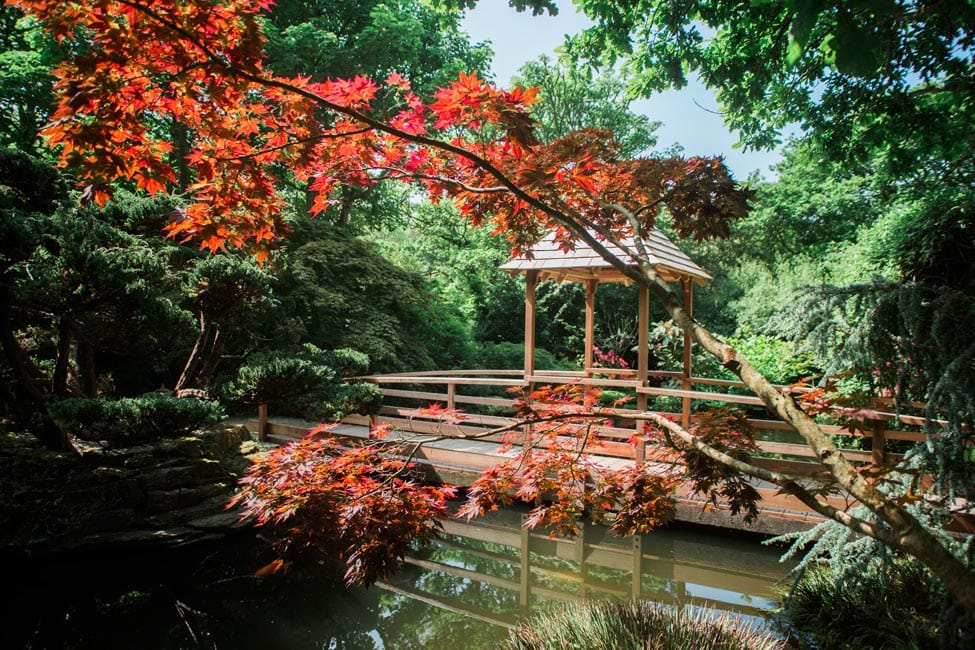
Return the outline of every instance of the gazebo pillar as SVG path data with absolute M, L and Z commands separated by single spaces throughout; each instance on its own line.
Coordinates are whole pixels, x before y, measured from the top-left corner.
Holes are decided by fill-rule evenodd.
M 585 315 L 585 336 L 584 371 L 588 375 L 593 364 L 594 329 L 595 307 L 595 297 L 598 284 L 598 280 L 594 279 L 586 280 L 585 286 L 586 290 Z
M 526 275 L 525 331 L 524 362 L 524 377 L 527 382 L 535 373 L 535 358 L 536 290 L 538 282 L 538 270 L 527 270 Z
M 646 387 L 649 371 L 649 349 L 648 341 L 650 314 L 650 305 L 649 288 L 641 283 L 638 290 L 638 355 L 637 378 L 640 387 Z M 647 407 L 647 394 L 637 392 L 637 411 L 645 411 Z
M 690 332 L 685 329 L 683 333 L 682 368 L 682 390 L 692 390 L 692 385 L 690 378 L 692 373 L 691 340 Z M 693 316 L 693 283 L 691 279 L 684 279 L 682 282 L 684 302 L 684 309 L 689 315 Z M 682 426 L 686 429 L 690 427 L 691 411 L 691 400 L 688 396 L 682 399 Z

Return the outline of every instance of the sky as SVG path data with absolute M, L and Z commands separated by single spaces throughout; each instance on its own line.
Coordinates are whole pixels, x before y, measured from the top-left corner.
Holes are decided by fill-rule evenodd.
M 732 147 L 739 139 L 723 125 L 721 116 L 714 113 L 720 108 L 713 93 L 693 78 L 688 86 L 678 91 L 667 91 L 633 103 L 631 109 L 663 123 L 657 132 L 659 149 L 665 149 L 676 143 L 682 146 L 686 155 L 722 155 L 736 179 L 745 180 L 754 170 L 770 180 L 775 175 L 768 168 L 781 158 L 777 151 L 748 152 Z M 563 43 L 565 35 L 580 31 L 591 24 L 588 18 L 576 12 L 571 3 L 565 1 L 559 2 L 559 16 L 533 16 L 529 13 L 519 13 L 509 6 L 506 0 L 481 0 L 473 10 L 468 11 L 461 25 L 474 41 L 489 41 L 495 54 L 492 68 L 495 82 L 505 87 L 522 64 L 544 54 L 554 57 L 554 49 Z

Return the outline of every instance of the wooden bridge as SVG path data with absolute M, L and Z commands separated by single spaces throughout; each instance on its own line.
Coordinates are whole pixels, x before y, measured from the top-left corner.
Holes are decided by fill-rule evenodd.
M 385 404 L 378 419 L 410 435 L 437 436 L 446 432 L 446 424 L 416 415 L 417 408 L 434 402 L 469 413 L 464 423 L 449 426 L 451 433 L 472 436 L 515 423 L 511 416 L 513 400 L 507 389 L 576 383 L 631 393 L 636 412 L 656 411 L 681 422 L 685 429 L 693 424 L 699 406 L 732 404 L 748 411 L 750 424 L 759 432 L 760 457 L 753 460 L 761 467 L 803 477 L 814 477 L 826 470 L 790 425 L 769 415 L 762 402 L 738 381 L 694 376 L 690 340 L 685 332 L 679 370 L 651 371 L 649 355 L 650 298 L 647 286 L 638 287 L 637 324 L 637 363 L 634 369 L 600 368 L 594 363 L 595 295 L 600 283 L 627 281 L 617 269 L 585 245 L 566 252 L 549 236 L 532 249 L 530 258 L 512 260 L 501 267 L 513 274 L 525 274 L 525 318 L 524 368 L 515 370 L 457 370 L 386 374 L 358 378 L 380 386 Z M 535 352 L 535 294 L 539 281 L 582 282 L 586 291 L 583 368 L 574 372 L 536 369 Z M 856 411 L 864 426 L 852 431 L 840 426 L 822 426 L 827 433 L 834 435 L 845 457 L 857 464 L 883 466 L 899 459 L 898 451 L 924 439 L 923 405 L 900 405 L 914 408 L 913 414 L 893 413 L 890 401 L 878 400 L 873 408 Z M 791 496 L 779 494 L 775 485 L 754 482 L 762 498 L 759 522 L 748 524 L 721 508 L 707 510 L 687 489 L 677 491 L 679 520 L 775 534 L 813 525 L 823 519 Z M 445 440 L 424 445 L 417 457 L 434 480 L 467 485 L 478 473 L 501 461 L 499 437 L 476 440 Z M 656 229 L 638 247 L 628 240 L 621 244 L 631 251 L 642 247 L 655 271 L 683 295 L 684 311 L 693 313 L 693 285 L 705 283 L 712 278 Z M 635 428 L 602 426 L 597 443 L 587 450 L 608 466 L 646 461 L 643 444 L 628 444 Z M 250 426 L 278 441 L 303 436 L 312 425 L 298 422 L 269 421 L 266 409 Z M 336 433 L 353 439 L 366 437 L 369 418 L 348 417 Z M 617 258 L 635 264 L 622 250 L 609 246 Z M 831 504 L 842 509 L 853 504 L 834 498 Z
M 518 452 L 501 453 L 500 436 L 481 438 L 490 429 L 513 425 L 516 421 L 510 414 L 514 400 L 506 389 L 532 385 L 578 383 L 629 391 L 668 403 L 672 411 L 655 411 L 693 424 L 695 405 L 735 404 L 752 412 L 749 422 L 758 432 L 761 455 L 753 459 L 758 466 L 799 476 L 814 477 L 825 469 L 787 424 L 764 415 L 757 397 L 741 394 L 743 383 L 690 376 L 687 383 L 694 387 L 690 390 L 658 387 L 641 382 L 625 371 L 593 368 L 586 372 L 540 371 L 527 379 L 517 370 L 465 370 L 377 375 L 359 378 L 379 385 L 385 400 L 379 417 L 349 416 L 332 433 L 351 442 L 367 440 L 369 424 L 388 423 L 400 434 L 416 441 L 448 434 L 457 437 L 424 444 L 415 458 L 430 479 L 462 486 L 470 484 L 481 472 Z M 757 481 L 753 484 L 762 496 L 760 520 L 747 524 L 724 508 L 705 508 L 705 502 L 685 488 L 676 493 L 677 519 L 701 524 L 773 534 L 810 527 L 823 519 L 791 496 L 779 494 L 777 486 Z M 868 422 L 854 432 L 839 426 L 823 426 L 826 431 L 836 437 L 845 456 L 858 465 L 883 464 L 898 460 L 900 455 L 887 450 L 887 446 L 924 440 L 922 416 L 892 413 L 880 402 L 877 408 L 859 412 Z M 618 467 L 644 460 L 644 446 L 629 444 L 635 429 L 622 426 L 598 427 L 598 441 L 589 448 L 603 466 Z M 271 441 L 284 442 L 305 436 L 316 423 L 268 417 L 265 409 L 264 416 L 248 423 L 254 432 L 264 431 Z M 433 403 L 467 411 L 466 420 L 456 425 L 417 415 L 417 408 Z M 680 373 L 651 372 L 649 377 L 662 382 Z M 832 505 L 843 508 L 852 504 L 835 498 Z

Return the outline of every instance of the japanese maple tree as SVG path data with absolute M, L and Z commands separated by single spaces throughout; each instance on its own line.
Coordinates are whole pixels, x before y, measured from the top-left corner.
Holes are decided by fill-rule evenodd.
M 128 181 L 153 194 L 173 185 L 172 148 L 153 125 L 175 121 L 190 133 L 191 201 L 184 214 L 168 226 L 169 234 L 213 250 L 246 245 L 262 260 L 285 231 L 276 186 L 285 173 L 308 183 L 315 196 L 312 213 L 327 210 L 337 185 L 371 185 L 390 178 L 416 183 L 434 200 L 453 200 L 463 215 L 477 223 L 487 222 L 520 253 L 549 231 L 566 250 L 583 240 L 631 281 L 647 286 L 671 317 L 702 348 L 713 354 L 775 413 L 799 432 L 830 474 L 832 485 L 866 506 L 874 514 L 870 520 L 836 509 L 791 477 L 760 469 L 747 462 L 747 451 L 726 435 L 689 431 L 653 413 L 638 414 L 692 474 L 697 461 L 705 470 L 698 487 L 708 493 L 722 489 L 748 511 L 748 490 L 734 479 L 742 473 L 776 483 L 822 514 L 924 561 L 968 612 L 975 613 L 975 575 L 944 541 L 927 530 L 905 505 L 852 465 L 791 392 L 777 389 L 735 350 L 694 320 L 664 280 L 655 272 L 639 242 L 665 208 L 679 235 L 703 239 L 727 234 L 729 221 L 746 213 L 749 192 L 734 183 L 720 158 L 622 158 L 609 132 L 580 130 L 548 143 L 538 142 L 527 109 L 536 99 L 534 89 L 501 90 L 474 75 L 462 75 L 426 101 L 413 93 L 405 79 L 393 73 L 382 84 L 362 77 L 321 81 L 276 76 L 263 68 L 260 12 L 270 9 L 271 0 L 153 0 L 93 0 L 83 3 L 60 0 L 6 0 L 41 19 L 58 39 L 72 41 L 76 55 L 57 70 L 59 103 L 46 135 L 83 185 L 85 198 L 104 202 L 113 182 Z M 539 460 L 536 483 L 510 484 L 528 499 L 553 489 L 548 473 L 564 471 L 559 482 L 585 487 L 553 511 L 539 512 L 536 521 L 564 527 L 573 516 L 611 506 L 632 514 L 635 529 L 664 515 L 656 497 L 665 490 L 667 474 L 632 473 L 603 486 L 576 446 L 587 442 L 588 421 L 608 416 L 583 397 L 580 411 L 523 414 L 529 421 L 569 423 L 576 434 L 568 436 L 556 426 L 546 444 L 525 448 Z M 326 504 L 338 493 L 337 521 L 357 522 L 347 508 L 394 503 L 363 499 L 396 486 L 407 488 L 397 467 L 371 489 L 373 478 L 365 469 L 350 472 L 354 484 L 346 485 L 331 461 L 322 475 L 284 456 L 279 460 L 295 477 L 319 478 Z M 494 487 L 524 475 L 532 455 L 524 463 L 484 478 L 470 507 L 473 514 L 504 497 Z M 424 512 L 436 512 L 441 495 L 424 495 L 409 486 L 402 507 L 418 495 Z M 250 506 L 274 521 L 278 509 L 253 501 Z M 383 463 L 376 457 L 362 456 L 362 464 Z M 605 244 L 612 243 L 624 253 L 615 257 Z M 622 238 L 635 235 L 636 244 L 625 246 Z M 417 531 L 412 519 L 401 524 Z

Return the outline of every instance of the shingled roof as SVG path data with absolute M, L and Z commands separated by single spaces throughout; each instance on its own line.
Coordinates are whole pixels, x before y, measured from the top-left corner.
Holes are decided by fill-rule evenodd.
M 554 240 L 554 235 L 549 235 L 530 249 L 532 259 L 522 257 L 514 258 L 499 267 L 513 273 L 521 273 L 531 270 L 537 270 L 541 279 L 579 282 L 594 279 L 604 282 L 615 282 L 624 281 L 625 277 L 587 244 L 578 241 L 575 249 L 567 252 L 562 250 Z M 691 279 L 703 284 L 713 278 L 702 269 L 659 230 L 653 229 L 644 241 L 653 267 L 667 281 Z M 607 249 L 635 266 L 635 262 L 614 245 L 606 243 Z M 627 248 L 632 248 L 633 238 L 622 241 Z

